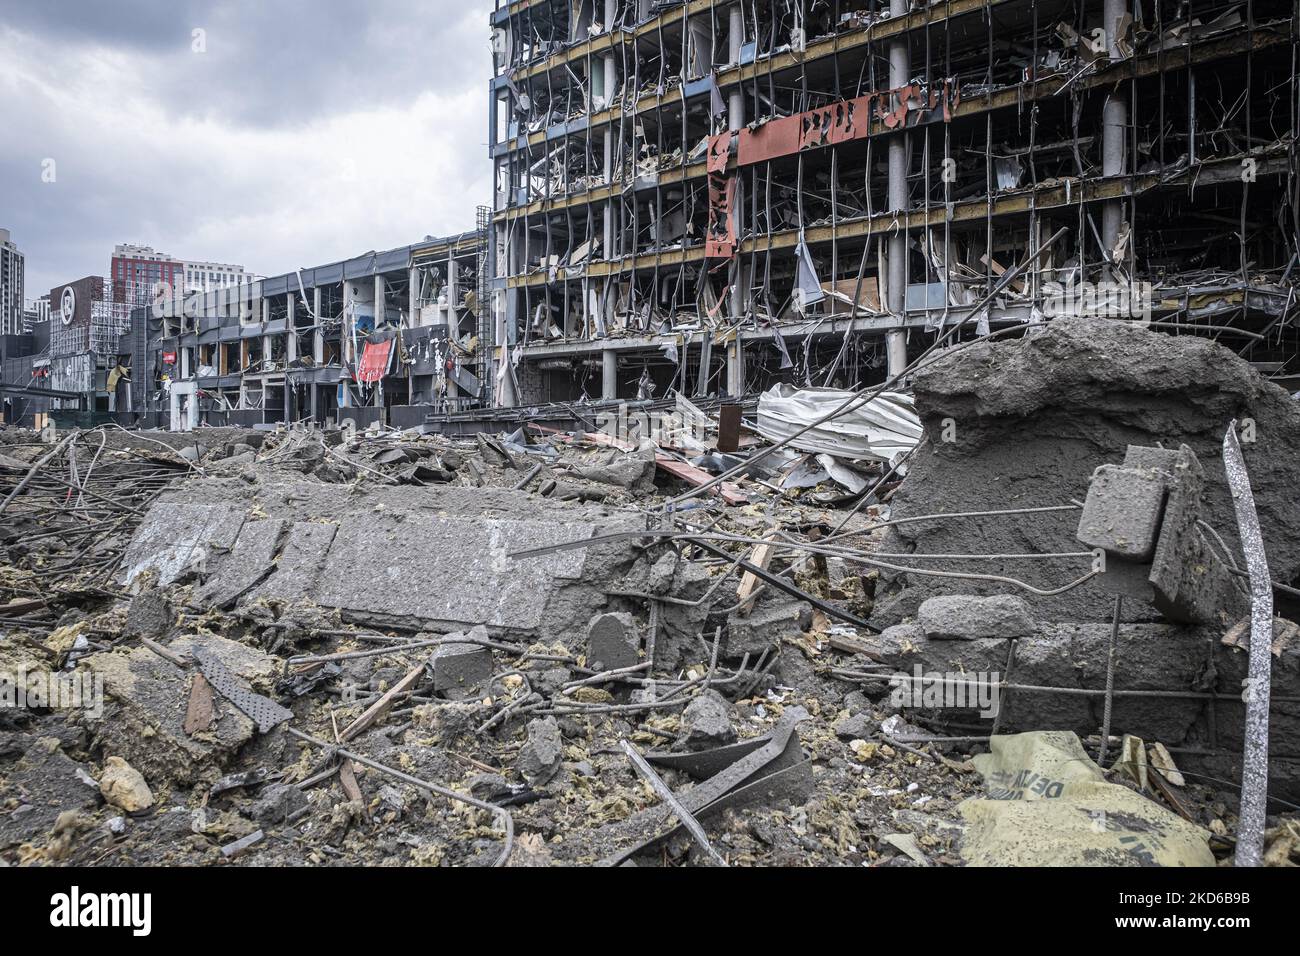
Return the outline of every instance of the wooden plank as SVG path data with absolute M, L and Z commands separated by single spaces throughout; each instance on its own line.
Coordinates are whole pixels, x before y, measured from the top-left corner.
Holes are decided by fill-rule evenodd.
M 753 592 L 761 579 L 751 571 L 746 570 L 742 575 L 737 591 L 737 598 L 741 603 L 736 612 L 742 616 L 748 616 L 752 610 L 754 601 Z M 775 549 L 773 545 L 776 539 L 775 533 L 771 532 L 752 548 L 748 562 L 766 571 L 771 562 Z
M 707 484 L 714 477 L 702 470 L 663 455 L 656 455 L 656 464 L 660 469 L 697 487 Z M 734 483 L 723 482 L 715 487 L 726 504 L 735 505 L 748 503 L 749 499 Z
M 339 735 L 339 742 L 346 742 L 372 725 L 391 709 L 397 698 L 408 692 L 418 681 L 425 671 L 425 664 L 421 663 L 413 668 L 398 682 Z

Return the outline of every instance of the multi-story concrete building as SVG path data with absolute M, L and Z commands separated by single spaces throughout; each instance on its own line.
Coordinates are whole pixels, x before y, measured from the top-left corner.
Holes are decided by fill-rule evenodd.
M 252 273 L 246 271 L 242 265 L 210 262 L 185 261 L 184 266 L 184 288 L 186 292 L 199 292 L 204 293 L 252 282 L 257 277 Z
M 10 230 L 0 228 L 0 335 L 22 334 L 25 326 L 25 302 L 24 295 L 25 273 L 25 258 L 11 238 Z
M 1164 0 L 866 0 L 855 4 L 785 0 L 757 4 L 710 0 L 501 0 L 494 15 L 495 71 L 490 97 L 490 151 L 495 168 L 491 281 L 498 404 L 684 392 L 692 396 L 753 394 L 775 380 L 854 387 L 899 372 L 944 329 L 968 320 L 972 332 L 1082 311 L 1127 315 L 1216 337 L 1268 369 L 1295 372 L 1298 332 L 1286 320 L 1293 304 L 1300 188 L 1295 172 L 1297 20 L 1292 3 Z
M 67 399 L 56 401 L 55 407 L 84 407 L 90 411 L 109 412 L 111 404 L 105 383 L 108 372 L 118 363 L 120 338 L 131 330 L 131 309 L 129 297 L 122 294 L 110 280 L 97 276 L 90 276 L 57 287 L 49 293 L 53 314 L 50 323 L 48 357 L 48 381 L 51 389 L 81 395 L 84 399 Z
M 34 300 L 30 304 L 28 311 L 34 314 L 34 323 L 44 322 L 49 320 L 50 316 L 50 299 L 48 293 Z M 31 328 L 26 331 L 30 332 Z
M 136 313 L 150 323 L 146 365 L 135 377 L 145 384 L 145 422 L 183 428 L 203 423 L 252 425 L 279 422 L 350 420 L 362 427 L 378 421 L 404 427 L 422 424 L 430 414 L 453 412 L 480 404 L 485 399 L 489 330 L 482 320 L 485 235 L 476 231 L 357 257 L 198 294 L 179 295 L 159 314 Z
M 152 247 L 119 243 L 114 249 L 110 267 L 110 277 L 117 300 L 131 309 L 142 307 L 150 303 L 161 286 L 171 289 L 179 288 L 184 282 L 185 264 L 169 254 L 155 251 Z

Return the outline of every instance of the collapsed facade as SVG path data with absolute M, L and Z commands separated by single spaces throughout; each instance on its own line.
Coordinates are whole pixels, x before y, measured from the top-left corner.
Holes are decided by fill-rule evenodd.
M 531 0 L 498 5 L 490 125 L 495 177 L 493 244 L 499 402 L 506 404 L 667 393 L 751 395 L 778 378 L 814 385 L 868 382 L 899 372 L 936 331 L 974 315 L 983 327 L 1072 313 L 1133 316 L 1213 335 L 1275 372 L 1295 354 L 1296 337 L 1286 324 L 1297 232 L 1292 56 L 1297 26 L 1289 3 L 1070 3 L 1041 0 L 750 4 L 705 0 Z
M 835 5 L 521 1 L 498 9 L 493 107 L 496 203 L 472 233 L 349 259 L 133 316 L 132 332 L 148 328 L 147 416 L 201 435 L 74 432 L 54 448 L 20 433 L 0 447 L 8 483 L 0 621 L 32 638 L 0 647 L 11 670 L 55 666 L 100 680 L 106 699 L 100 714 L 17 713 L 0 750 L 0 776 L 28 802 L 0 825 L 0 859 L 216 862 L 710 863 L 1209 865 L 1300 860 L 1293 813 L 1300 782 L 1300 528 L 1300 407 L 1286 389 L 1296 342 L 1290 316 L 1295 252 L 1294 112 L 1271 93 L 1290 82 L 1297 25 L 1283 6 L 1187 8 L 1110 2 L 1084 13 L 1039 0 L 840 10 Z M 671 393 L 691 428 L 647 433 L 587 429 L 601 402 L 650 401 Z M 1252 527 L 1226 461 L 1230 438 L 1247 473 Z M 253 427 L 329 421 L 402 426 L 403 431 Z M 753 416 L 704 401 L 763 393 Z M 59 818 L 71 809 L 88 839 L 60 841 Z M 844 390 L 766 390 L 773 381 Z M 553 428 L 557 405 L 577 427 Z

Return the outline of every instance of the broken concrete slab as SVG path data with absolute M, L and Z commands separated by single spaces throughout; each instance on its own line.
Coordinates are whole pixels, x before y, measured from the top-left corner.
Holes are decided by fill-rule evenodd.
M 243 524 L 230 554 L 213 556 L 208 562 L 209 577 L 194 595 L 200 604 L 224 608 L 231 606 L 242 596 L 267 577 L 275 568 L 274 562 L 287 525 L 281 519 L 249 520 Z
M 334 523 L 298 521 L 290 526 L 272 573 L 264 582 L 256 587 L 256 598 L 284 602 L 299 600 L 314 587 L 337 529 Z
M 146 647 L 128 651 L 124 649 L 90 655 L 80 664 L 102 680 L 107 699 L 102 717 L 85 719 L 107 751 L 122 756 L 151 780 L 190 783 L 225 763 L 239 748 L 253 738 L 257 728 L 249 718 L 223 700 L 218 703 L 212 725 L 206 732 L 189 735 L 183 729 L 195 670 L 183 670 Z M 270 685 L 275 669 L 272 659 L 246 646 L 214 635 L 178 637 L 167 646 L 170 652 L 184 659 L 200 648 L 223 662 L 227 668 L 245 681 Z
M 129 585 L 143 572 L 154 568 L 158 573 L 157 584 L 170 584 L 191 568 L 202 565 L 212 553 L 232 550 L 245 518 L 245 508 L 233 503 L 196 504 L 161 501 L 151 506 L 133 537 L 124 557 L 122 580 Z
M 234 527 L 222 546 L 231 549 L 245 520 L 283 520 L 288 528 L 273 574 L 244 594 L 243 603 L 306 598 L 344 613 L 345 618 L 378 627 L 393 623 L 442 631 L 485 624 L 495 633 L 562 635 L 582 633 L 594 610 L 608 604 L 602 589 L 630 586 L 628 576 L 639 555 L 630 542 L 559 551 L 514 561 L 510 553 L 568 543 L 602 531 L 637 530 L 635 517 L 627 513 L 611 514 L 583 505 L 542 501 L 523 492 L 453 486 L 426 486 L 416 502 L 405 488 L 372 488 L 361 506 L 345 487 L 277 476 L 253 489 L 238 479 L 209 478 L 193 481 L 154 504 L 131 547 L 133 565 L 176 564 L 178 544 L 163 528 L 181 522 L 202 529 L 224 524 Z

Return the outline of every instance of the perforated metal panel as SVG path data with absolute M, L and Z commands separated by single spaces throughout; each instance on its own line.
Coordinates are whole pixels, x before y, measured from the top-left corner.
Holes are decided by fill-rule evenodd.
M 195 650 L 194 655 L 201 671 L 212 687 L 255 723 L 260 733 L 265 733 L 293 717 L 292 712 L 275 701 L 251 691 L 211 653 L 201 650 Z

